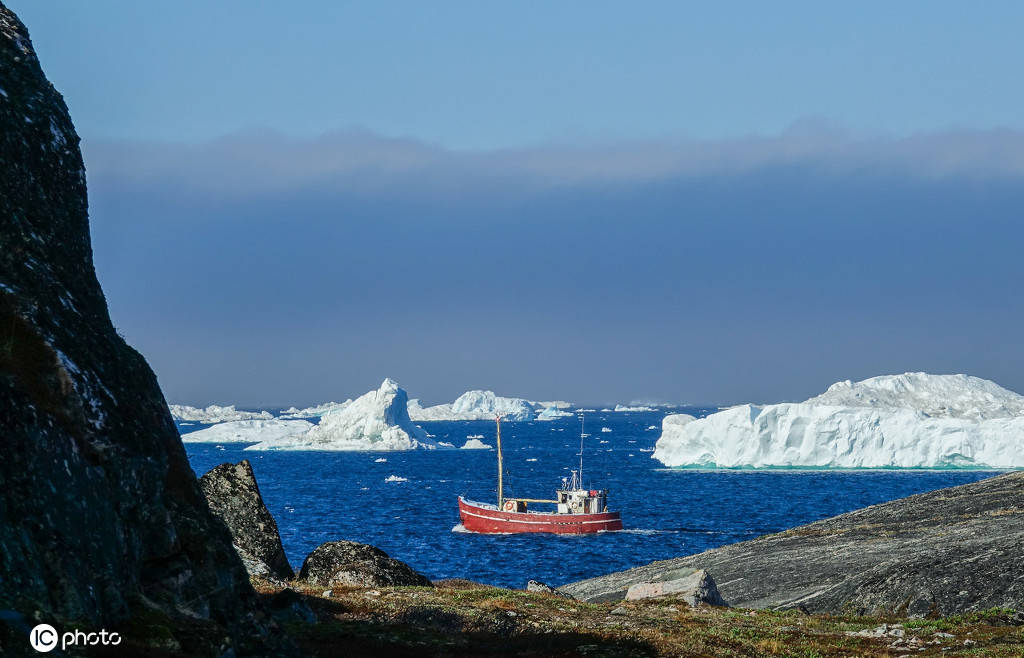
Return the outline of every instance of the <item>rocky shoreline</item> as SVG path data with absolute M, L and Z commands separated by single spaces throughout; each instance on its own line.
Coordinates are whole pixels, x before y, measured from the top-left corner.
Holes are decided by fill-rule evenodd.
M 685 557 L 660 562 L 563 586 L 560 590 L 586 601 L 619 600 L 636 583 L 661 580 L 681 569 L 705 569 L 713 576 L 727 604 L 743 608 L 800 609 L 815 613 L 889 614 L 905 616 L 944 616 L 998 607 L 1024 610 L 1024 472 L 1012 472 L 984 480 L 875 505 L 779 533 Z
M 957 651 L 1019 657 L 1024 640 L 1018 610 L 1024 607 L 1024 473 L 1015 473 L 861 510 L 758 540 L 565 586 L 556 592 L 536 581 L 523 592 L 462 581 L 433 582 L 374 547 L 340 540 L 318 546 L 294 575 L 248 462 L 221 465 L 197 481 L 156 379 L 143 357 L 127 345 L 112 324 L 92 263 L 84 169 L 79 142 L 63 99 L 44 76 L 24 24 L 0 2 L 0 165 L 0 428 L 4 443 L 0 469 L 0 655 L 29 655 L 28 632 L 36 623 L 76 629 L 117 629 L 123 646 L 77 648 L 66 655 L 208 656 L 519 656 L 890 655 L 894 649 L 926 655 Z

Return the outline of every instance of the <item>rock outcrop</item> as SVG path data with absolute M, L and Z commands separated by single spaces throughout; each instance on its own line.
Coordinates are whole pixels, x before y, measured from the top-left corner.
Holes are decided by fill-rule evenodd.
M 77 136 L 62 97 L 45 78 L 25 27 L 13 13 L 0 3 L 0 237 L 0 535 L 0 638 L 27 623 L 80 624 L 83 628 L 122 627 L 141 616 L 174 632 L 179 619 L 190 625 L 191 633 L 174 641 L 184 651 L 204 656 L 211 647 L 197 636 L 196 624 L 207 628 L 218 653 L 226 641 L 240 653 L 275 654 L 277 650 L 267 628 L 251 621 L 261 607 L 233 550 L 228 530 L 207 508 L 155 377 L 142 356 L 128 346 L 114 329 L 93 266 L 88 222 L 85 172 Z M 28 647 L 19 629 L 17 647 Z
M 947 615 L 996 607 L 1024 609 L 1024 498 L 1024 472 L 1014 472 L 971 483 L 880 504 L 779 533 L 685 557 L 660 562 L 563 586 L 561 590 L 586 601 L 623 599 L 631 585 L 661 580 L 677 569 L 703 569 L 712 574 L 725 601 L 731 606 L 755 608 L 799 608 L 815 613 L 893 614 L 914 616 Z
M 237 464 L 225 463 L 213 468 L 199 479 L 200 486 L 211 510 L 222 520 L 231 532 L 233 543 L 250 574 L 264 576 L 269 574 L 277 578 L 287 580 L 294 577 L 294 573 L 286 558 L 276 522 L 264 503 L 249 461 L 243 460 Z
M 305 559 L 298 578 L 314 585 L 326 587 L 341 585 L 368 587 L 397 586 L 432 586 L 431 581 L 405 563 L 390 557 L 383 551 L 373 546 L 349 541 L 334 541 L 321 544 Z

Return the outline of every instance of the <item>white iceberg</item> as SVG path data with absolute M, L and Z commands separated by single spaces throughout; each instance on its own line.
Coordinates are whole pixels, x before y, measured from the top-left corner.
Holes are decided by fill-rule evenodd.
M 340 410 L 353 401 L 349 399 L 342 403 L 334 402 L 329 402 L 302 409 L 298 409 L 294 406 L 281 412 L 278 418 L 306 418 L 321 417 L 327 413 Z
M 492 449 L 492 446 L 483 442 L 477 438 L 469 438 L 460 449 Z
M 245 450 L 307 450 L 362 451 L 405 450 L 421 448 L 434 449 L 438 445 L 427 437 L 426 432 L 411 422 L 407 409 L 408 398 L 405 391 L 393 380 L 385 379 L 379 389 L 367 393 L 341 408 L 324 414 L 318 424 L 310 428 L 306 433 L 277 440 L 266 440 Z
M 312 424 L 303 420 L 283 420 L 275 419 L 245 420 L 223 422 L 201 430 L 181 434 L 182 441 L 186 443 L 227 443 L 273 441 L 279 441 L 308 432 Z
M 611 428 L 606 427 L 602 427 L 601 430 L 602 433 L 609 433 L 613 431 Z
M 188 421 L 209 424 L 234 421 L 259 419 L 268 420 L 274 417 L 269 411 L 250 412 L 236 409 L 234 405 L 225 406 L 211 405 L 204 409 L 185 405 L 172 405 L 168 406 L 173 419 L 177 421 Z
M 782 466 L 856 468 L 894 467 L 925 468 L 962 467 L 1016 468 L 1024 465 L 1024 397 L 984 379 L 962 375 L 932 375 L 921 372 L 877 377 L 854 383 L 846 381 L 832 385 L 825 393 L 801 403 L 735 406 L 699 419 L 683 414 L 666 416 L 653 457 L 668 466 L 765 467 Z
M 543 421 L 553 420 L 558 418 L 571 417 L 575 415 L 573 412 L 565 411 L 555 407 L 548 407 L 544 409 L 537 415 L 536 420 Z
M 407 482 L 408 480 L 407 478 L 399 476 L 393 474 L 385 478 L 385 482 Z
M 531 405 L 537 410 L 541 410 L 549 408 L 554 408 L 562 410 L 567 410 L 574 406 L 572 402 L 556 400 L 557 401 L 530 401 Z
M 475 420 L 493 420 L 498 413 L 507 421 L 522 421 L 531 420 L 533 416 L 533 407 L 529 400 L 497 396 L 493 391 L 472 390 L 462 394 L 454 402 L 427 407 L 422 407 L 418 399 L 410 400 L 408 407 L 410 418 L 415 421 L 452 421 Z
M 657 411 L 654 407 L 642 405 L 636 406 L 630 406 L 618 404 L 614 407 L 614 412 L 646 412 Z

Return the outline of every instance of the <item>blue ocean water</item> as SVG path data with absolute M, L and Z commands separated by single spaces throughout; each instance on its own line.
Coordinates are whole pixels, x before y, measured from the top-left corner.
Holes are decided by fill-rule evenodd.
M 974 470 L 668 470 L 651 458 L 664 412 L 588 414 L 583 477 L 594 488 L 610 488 L 610 509 L 621 510 L 625 531 L 585 536 L 529 535 L 479 535 L 458 531 L 457 495 L 489 502 L 496 497 L 496 453 L 492 450 L 452 450 L 369 453 L 336 452 L 244 451 L 245 444 L 185 444 L 189 459 L 198 476 L 220 463 L 250 459 L 266 504 L 277 521 L 289 560 L 297 571 L 306 555 L 321 542 L 344 539 L 374 544 L 433 579 L 460 578 L 520 589 L 531 578 L 556 585 L 745 540 L 887 500 L 989 477 L 993 472 Z M 505 496 L 551 498 L 562 477 L 578 464 L 579 420 L 569 418 L 545 422 L 503 423 L 502 431 L 506 470 Z M 461 446 L 470 435 L 484 435 L 483 442 L 494 445 L 493 422 L 420 422 L 435 439 Z M 702 416 L 712 409 L 682 410 Z M 183 432 L 203 426 L 181 426 Z M 405 481 L 387 481 L 393 475 Z

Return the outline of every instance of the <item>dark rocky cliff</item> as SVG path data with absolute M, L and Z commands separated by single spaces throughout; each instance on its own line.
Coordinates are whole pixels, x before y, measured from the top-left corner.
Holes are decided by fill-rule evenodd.
M 23 24 L 0 3 L 0 372 L 0 612 L 0 630 L 15 638 L 37 621 L 115 628 L 140 617 L 163 619 L 172 630 L 179 619 L 207 624 L 240 642 L 258 642 L 269 629 L 248 623 L 260 607 L 223 524 L 208 511 L 153 373 L 141 355 L 125 344 L 112 325 L 93 266 L 88 222 L 85 173 L 78 139 L 62 97 L 45 78 Z
M 586 601 L 621 599 L 630 584 L 661 580 L 682 569 L 706 569 L 716 580 L 720 593 L 729 605 L 754 608 L 802 608 L 811 612 L 937 616 L 998 607 L 1024 610 L 1024 472 L 1017 472 L 880 504 L 761 538 L 566 585 L 561 590 Z

